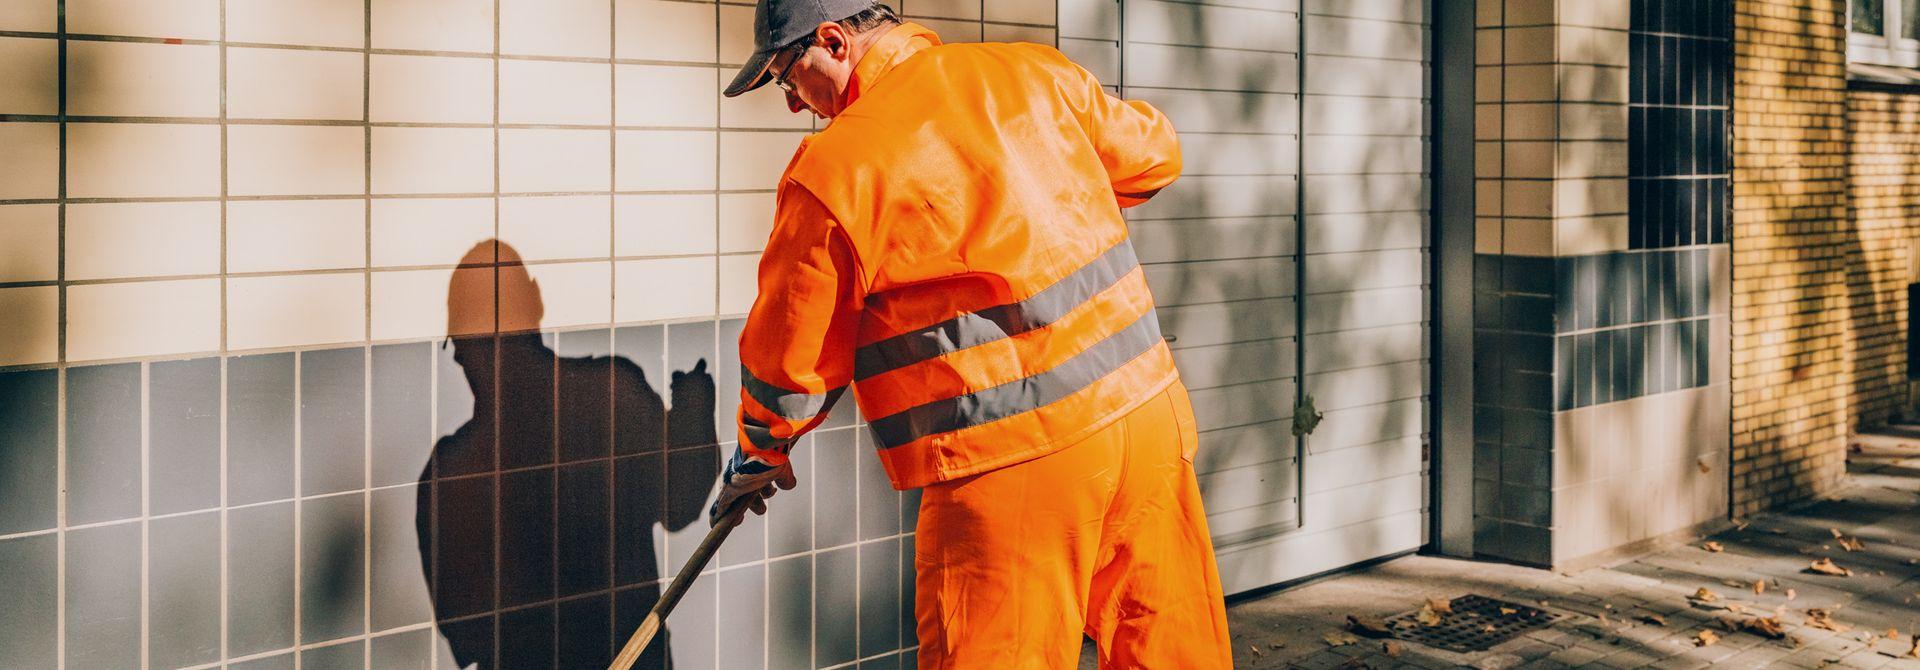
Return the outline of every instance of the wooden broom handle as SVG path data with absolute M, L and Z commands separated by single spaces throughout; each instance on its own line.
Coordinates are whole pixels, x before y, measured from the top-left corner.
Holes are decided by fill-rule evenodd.
M 630 670 L 660 630 L 666 618 L 718 550 L 731 531 L 742 523 L 750 502 L 758 498 L 758 493 L 740 496 L 733 506 L 709 532 L 663 593 L 611 664 L 608 670 Z

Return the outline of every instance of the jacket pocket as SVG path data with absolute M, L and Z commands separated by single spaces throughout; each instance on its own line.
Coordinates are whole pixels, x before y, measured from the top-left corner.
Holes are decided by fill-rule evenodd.
M 1198 445 L 1197 426 L 1188 392 L 1183 383 L 1177 380 L 1165 392 L 1170 403 L 1180 441 L 1182 459 L 1191 464 L 1196 454 Z

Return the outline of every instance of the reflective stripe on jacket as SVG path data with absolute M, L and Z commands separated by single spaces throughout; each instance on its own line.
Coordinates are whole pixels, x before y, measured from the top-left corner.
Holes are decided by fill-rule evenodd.
M 742 335 L 741 458 L 769 465 L 783 463 L 794 439 L 817 425 L 850 384 L 894 486 L 905 489 L 974 474 L 1044 455 L 1105 427 L 1178 378 L 1121 213 L 1177 179 L 1181 155 L 1173 128 L 1156 109 L 1107 95 L 1093 76 L 1050 47 L 1031 44 L 941 44 L 930 30 L 909 22 L 880 37 L 856 66 L 846 108 L 826 129 L 802 142 L 780 182 L 774 228 L 759 265 L 759 294 Z

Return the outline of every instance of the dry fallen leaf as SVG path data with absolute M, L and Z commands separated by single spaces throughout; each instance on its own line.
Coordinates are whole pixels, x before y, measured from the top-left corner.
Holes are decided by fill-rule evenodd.
M 1920 635 L 1914 635 L 1912 638 L 1912 645 L 1905 655 L 1905 656 L 1913 658 L 1920 658 Z
M 1785 636 L 1785 626 L 1776 616 L 1767 618 L 1754 618 L 1744 621 L 1742 627 L 1745 630 L 1769 639 L 1780 639 Z
M 1749 521 L 1742 519 L 1734 519 L 1732 523 L 1734 524 L 1734 529 L 1737 531 L 1743 531 L 1750 525 Z
M 1392 631 L 1385 622 L 1377 618 L 1348 615 L 1347 620 L 1349 629 L 1358 634 L 1369 637 L 1392 637 Z
M 1603 627 L 1611 627 L 1613 622 L 1603 613 L 1597 616 L 1600 623 Z
M 1765 594 L 1764 593 L 1766 589 L 1766 585 L 1764 580 L 1755 580 L 1752 586 L 1753 592 L 1757 595 Z
M 1830 533 L 1834 538 L 1838 538 L 1845 537 L 1843 533 L 1837 530 L 1837 528 L 1830 528 Z
M 1388 657 L 1397 658 L 1401 656 L 1403 652 L 1403 648 L 1398 642 L 1392 641 L 1387 641 L 1383 643 L 1383 651 Z
M 1864 544 L 1857 537 L 1847 536 L 1838 539 L 1838 544 L 1845 550 L 1849 552 L 1856 552 L 1864 550 Z
M 1703 629 L 1698 632 L 1693 640 L 1696 647 L 1703 647 L 1712 645 L 1718 642 L 1719 636 L 1712 631 Z
M 1434 610 L 1437 614 L 1446 615 L 1453 614 L 1452 604 L 1450 600 L 1442 599 L 1427 599 L 1427 606 Z
M 1721 581 L 1722 584 L 1733 588 L 1742 589 L 1750 588 L 1746 582 L 1729 578 L 1728 578 Z
M 1517 609 L 1505 607 L 1499 607 L 1498 610 L 1502 616 L 1511 616 L 1517 613 L 1519 611 Z
M 1796 599 L 1796 593 L 1794 589 L 1788 588 L 1785 592 L 1786 599 L 1789 601 Z
M 1837 565 L 1829 558 L 1824 557 L 1811 563 L 1807 571 L 1814 573 L 1835 576 L 1848 577 L 1852 575 L 1852 571 L 1846 568 Z
M 1496 631 L 1496 627 L 1492 624 L 1486 624 L 1481 628 L 1481 632 L 1486 633 L 1492 633 Z
M 1811 608 L 1807 611 L 1807 625 L 1839 633 L 1850 631 L 1850 626 L 1832 620 L 1830 610 L 1821 608 Z
M 1425 626 L 1438 626 L 1442 621 L 1442 616 L 1433 608 L 1431 602 L 1422 607 L 1416 615 L 1417 622 Z
M 1703 460 L 1699 460 L 1697 463 L 1698 468 L 1701 473 L 1708 473 L 1712 471 L 1708 463 Z
M 1652 614 L 1640 616 L 1639 620 L 1643 622 L 1657 626 L 1665 627 L 1667 623 L 1663 616 Z
M 1717 594 L 1710 590 L 1704 587 L 1700 587 L 1693 596 L 1695 600 L 1708 603 L 1715 602 L 1718 598 Z
M 1899 634 L 1896 628 L 1889 627 L 1884 636 L 1890 640 L 1896 640 L 1899 638 Z
M 1323 639 L 1330 646 L 1337 647 L 1355 644 L 1358 642 L 1358 638 L 1352 634 L 1342 631 L 1324 633 Z
M 1286 646 L 1285 642 L 1273 642 L 1268 646 L 1272 649 L 1278 649 L 1285 648 Z
M 1249 648 L 1256 657 L 1264 657 L 1264 652 L 1256 645 L 1254 645 Z
M 1702 548 L 1711 553 L 1718 553 L 1723 551 L 1723 547 L 1719 542 L 1713 541 L 1708 541 L 1703 543 Z

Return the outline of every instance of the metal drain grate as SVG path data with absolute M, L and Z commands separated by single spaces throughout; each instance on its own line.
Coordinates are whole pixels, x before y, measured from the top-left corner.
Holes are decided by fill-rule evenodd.
M 1438 625 L 1424 625 L 1418 621 L 1417 612 L 1410 612 L 1389 618 L 1387 624 L 1399 638 L 1450 651 L 1461 652 L 1483 651 L 1528 632 L 1546 627 L 1566 616 L 1535 608 L 1476 595 L 1468 595 L 1451 600 L 1452 614 L 1444 616 Z

